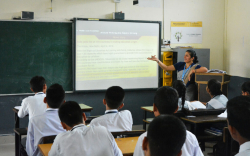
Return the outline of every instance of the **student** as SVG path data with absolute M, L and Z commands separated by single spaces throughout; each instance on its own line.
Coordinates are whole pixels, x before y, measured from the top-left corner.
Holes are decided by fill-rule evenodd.
M 33 156 L 42 155 L 39 151 L 38 146 L 39 143 L 41 143 L 41 138 L 45 136 L 56 135 L 60 133 L 65 131 L 62 126 L 58 115 L 58 109 L 60 105 L 64 102 L 65 95 L 65 91 L 64 91 L 62 86 L 58 84 L 52 84 L 54 85 L 50 86 L 46 93 L 46 97 L 44 99 L 44 103 L 46 103 L 47 107 L 46 111 L 42 114 L 37 116 L 34 116 L 29 122 L 27 136 L 26 149 L 27 153 L 29 156 Z
M 235 156 L 249 156 L 250 154 L 250 97 L 246 96 L 238 96 L 228 101 L 227 106 L 227 114 L 228 128 L 231 135 L 233 139 L 237 141 L 239 143 L 240 147 L 239 153 Z
M 244 96 L 249 96 L 250 94 L 250 81 L 246 82 L 245 81 L 241 87 L 243 97 Z
M 78 156 L 82 155 L 89 156 L 121 156 L 122 154 L 115 141 L 112 135 L 105 127 L 101 126 L 94 127 L 90 126 L 89 127 L 85 126 L 86 115 L 82 113 L 81 109 L 78 103 L 70 101 L 63 104 L 59 109 L 59 115 L 63 128 L 68 131 L 63 133 L 58 134 L 54 141 L 48 156 Z
M 175 82 L 174 80 L 173 87 L 173 88 L 177 90 L 179 96 L 178 105 L 178 111 L 184 110 L 182 109 L 184 108 L 189 109 L 188 104 L 185 100 L 186 91 L 186 87 L 184 83 L 182 83 L 184 82 L 180 80 L 176 80 Z
M 226 96 L 224 96 L 221 90 L 221 85 L 219 81 L 214 79 L 210 79 L 212 80 L 209 80 L 206 88 L 207 91 L 211 97 L 211 99 L 206 105 L 206 109 L 215 109 L 226 108 L 226 105 L 228 100 Z
M 125 95 L 124 91 L 121 87 L 117 86 L 113 86 L 109 88 L 108 88 L 105 94 L 105 99 L 103 99 L 103 103 L 106 107 L 105 115 L 99 116 L 101 117 L 96 118 L 91 121 L 90 126 L 103 126 L 107 128 L 110 132 L 127 131 L 131 131 L 132 129 L 133 121 L 131 113 L 129 110 L 125 110 L 118 112 L 119 109 L 123 108 L 124 104 L 123 102 L 124 100 L 124 95 Z
M 148 156 L 180 156 L 182 155 L 182 151 L 181 149 L 186 139 L 186 128 L 182 121 L 180 121 L 177 117 L 170 115 L 161 115 L 157 117 L 149 124 L 147 136 L 144 138 L 143 143 L 143 150 L 145 151 L 145 155 Z
M 22 118 L 29 114 L 29 118 L 30 120 L 33 116 L 42 114 L 44 113 L 46 109 L 46 105 L 44 104 L 43 100 L 46 95 L 45 96 L 46 90 L 47 88 L 45 79 L 41 76 L 34 76 L 30 81 L 30 90 L 36 94 L 34 96 L 30 96 L 22 100 L 22 103 L 20 108 L 18 112 L 18 116 L 21 118 Z
M 178 108 L 178 94 L 176 90 L 174 88 L 165 86 L 164 87 L 160 87 L 156 92 L 154 99 L 153 110 L 156 117 L 160 115 L 161 114 L 173 114 L 177 112 Z M 195 136 L 191 132 L 187 131 L 186 132 L 186 140 L 182 148 L 182 156 L 203 156 L 203 154 L 200 148 L 197 140 Z M 136 145 L 134 153 L 134 156 L 144 156 L 144 153 L 142 149 L 142 143 L 145 136 L 147 136 L 147 132 L 144 132 L 139 138 Z M 167 132 L 166 135 L 168 135 Z

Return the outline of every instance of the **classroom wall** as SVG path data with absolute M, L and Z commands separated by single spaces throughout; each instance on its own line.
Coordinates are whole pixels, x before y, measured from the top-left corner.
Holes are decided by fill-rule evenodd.
M 249 17 L 250 11 L 249 9 L 250 5 L 250 1 L 248 0 L 226 0 L 226 4 L 227 8 L 226 13 L 226 22 L 227 28 L 226 26 L 225 43 L 225 48 L 224 65 L 225 69 L 229 74 L 242 77 L 246 77 L 250 78 L 250 68 L 249 64 L 250 52 L 249 54 L 250 46 L 250 30 L 249 32 L 250 22 Z
M 171 47 L 180 46 L 188 46 L 190 45 L 196 48 L 210 48 L 210 69 L 223 69 L 223 49 L 224 27 L 224 20 L 225 16 L 224 1 L 226 0 L 165 0 L 164 3 L 165 8 L 164 12 L 164 35 L 166 39 L 170 39 L 171 34 L 170 27 L 171 21 L 191 21 L 195 22 L 198 21 L 202 21 L 203 27 L 202 25 L 203 31 L 203 39 L 202 44 L 171 44 Z
M 10 0 L 6 1 L 0 1 L 0 19 L 2 20 L 6 19 L 10 20 L 14 16 L 19 16 L 21 11 L 35 11 L 35 20 L 44 21 L 67 21 L 74 17 L 91 18 L 101 18 L 112 19 L 112 12 L 119 11 L 124 11 L 126 19 L 135 20 L 147 20 L 164 21 L 164 33 L 161 35 L 167 39 L 170 39 L 170 21 L 203 21 L 203 44 L 180 44 L 185 46 L 190 45 L 196 48 L 211 48 L 210 68 L 216 68 L 223 69 L 223 43 L 225 8 L 225 0 L 174 0 L 155 0 L 157 1 L 161 1 L 161 7 L 141 7 L 133 5 L 133 0 L 121 0 L 121 3 L 116 4 L 111 0 L 52 0 L 52 13 L 51 10 L 51 2 L 47 0 L 41 0 L 37 1 L 31 0 Z M 171 47 L 180 46 L 179 44 L 172 44 Z

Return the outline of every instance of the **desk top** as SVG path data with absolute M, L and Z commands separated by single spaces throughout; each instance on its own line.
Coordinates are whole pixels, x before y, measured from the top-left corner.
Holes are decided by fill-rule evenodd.
M 88 106 L 84 104 L 79 104 L 81 108 L 82 111 L 89 111 L 93 110 L 93 107 Z
M 87 105 L 83 104 L 79 104 L 81 108 L 82 111 L 89 111 L 93 110 L 93 107 L 91 107 Z M 16 113 L 18 113 L 19 109 L 13 108 L 13 111 Z
M 153 106 L 144 106 L 140 108 L 144 110 L 152 113 L 153 111 Z
M 130 137 L 126 138 L 118 138 L 118 139 L 116 138 L 115 140 L 118 146 L 122 152 L 124 156 L 127 155 L 133 155 L 135 147 L 139 137 Z M 43 156 L 48 156 L 48 154 L 51 148 L 52 144 L 39 144 L 38 147 L 41 152 L 42 152 Z
M 206 115 L 208 116 L 204 116 L 188 117 L 181 117 L 182 120 L 187 121 L 193 123 L 206 123 L 215 122 L 213 123 L 218 122 L 226 122 L 227 120 L 227 118 L 223 118 L 219 117 L 216 115 Z

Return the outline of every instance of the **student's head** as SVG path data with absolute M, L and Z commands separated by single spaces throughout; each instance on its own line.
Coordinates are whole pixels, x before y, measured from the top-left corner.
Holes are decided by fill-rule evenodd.
M 197 55 L 196 57 L 196 52 L 193 50 L 187 50 L 184 56 L 184 62 L 187 63 L 191 62 L 195 63 L 195 64 L 199 62 L 198 59 Z
M 64 101 L 65 96 L 65 92 L 62 86 L 58 84 L 54 84 L 50 86 L 47 90 L 45 100 L 44 102 L 47 103 L 50 108 L 59 108 L 60 106 Z
M 123 107 L 123 102 L 125 94 L 124 90 L 121 87 L 117 86 L 111 86 L 113 87 L 108 88 L 105 94 L 104 104 L 108 104 L 106 105 L 111 109 L 118 109 L 122 107 Z
M 154 106 L 153 104 L 154 112 L 155 116 L 158 116 L 160 114 L 174 114 L 178 109 L 178 94 L 176 90 L 174 88 L 166 86 L 162 86 L 164 87 L 160 87 L 156 92 L 154 99 Z
M 30 81 L 30 88 L 33 92 L 37 93 L 35 92 L 43 92 L 45 89 L 45 92 L 47 88 L 45 79 L 43 78 L 45 77 L 40 76 L 37 76 L 33 77 Z
M 85 115 L 82 111 L 78 103 L 73 101 L 68 101 L 64 103 L 60 106 L 58 113 L 60 119 L 64 128 L 66 129 L 67 126 L 71 128 L 68 129 L 70 129 L 76 125 L 84 123 L 85 119 L 86 121 L 86 117 Z
M 250 141 L 250 97 L 246 96 L 238 96 L 228 101 L 227 106 L 227 113 L 228 127 L 232 137 L 237 141 L 239 142 L 240 138 L 241 137 L 249 141 Z
M 223 94 L 222 93 L 221 88 L 221 84 L 218 80 L 212 79 L 208 81 L 207 88 L 206 88 L 208 93 L 210 93 L 210 95 L 215 96 Z
M 186 128 L 182 121 L 176 117 L 171 115 L 161 115 L 157 117 L 149 124 L 147 135 L 148 136 L 144 138 L 142 147 L 145 152 L 146 152 L 146 156 L 150 155 L 153 156 L 166 156 L 164 155 L 171 156 L 178 156 L 182 154 L 182 153 L 181 149 L 186 139 Z
M 242 95 L 245 96 L 249 96 L 250 94 L 250 81 L 247 81 L 246 83 L 245 81 L 241 87 Z
M 182 108 L 184 108 L 185 98 L 186 91 L 186 87 L 184 83 L 182 82 L 184 81 L 178 80 L 177 80 L 173 82 L 173 88 L 177 90 L 179 97 L 180 98 L 182 98 Z

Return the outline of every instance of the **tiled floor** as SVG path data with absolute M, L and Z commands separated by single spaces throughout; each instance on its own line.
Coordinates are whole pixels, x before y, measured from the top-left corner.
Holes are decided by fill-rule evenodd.
M 14 134 L 2 135 L 0 133 L 0 156 L 14 156 L 15 154 L 15 141 Z M 212 149 L 213 143 L 208 143 L 210 144 L 206 144 L 206 149 L 204 153 L 204 156 L 211 156 L 213 155 L 208 155 L 208 153 L 212 153 Z M 142 129 L 142 125 L 134 125 L 133 128 L 133 130 L 140 130 Z

